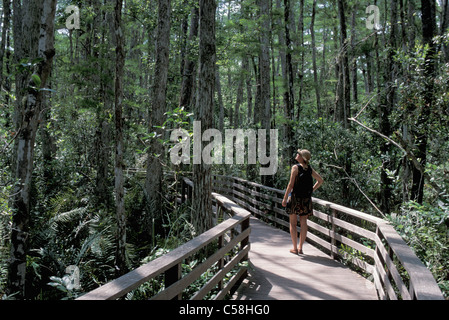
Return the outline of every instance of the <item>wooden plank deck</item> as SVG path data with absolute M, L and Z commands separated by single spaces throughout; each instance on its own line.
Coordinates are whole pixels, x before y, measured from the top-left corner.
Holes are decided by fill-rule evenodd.
M 251 233 L 250 237 L 251 247 L 249 255 L 250 263 L 248 276 L 233 296 L 234 300 L 377 300 L 377 294 L 373 283 L 365 279 L 344 265 L 333 260 L 328 256 L 307 242 L 303 246 L 304 255 L 295 255 L 289 252 L 292 247 L 290 236 L 287 232 L 271 227 L 255 218 L 251 218 Z

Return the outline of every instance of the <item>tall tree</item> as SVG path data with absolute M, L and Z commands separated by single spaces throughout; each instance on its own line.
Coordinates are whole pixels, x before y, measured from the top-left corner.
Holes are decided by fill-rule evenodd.
M 252 92 L 252 84 L 250 66 L 248 54 L 243 55 L 243 60 L 242 67 L 244 71 L 246 88 L 247 106 L 247 122 L 250 123 L 252 118 L 253 99 Z
M 244 72 L 240 72 L 238 81 L 238 85 L 236 94 L 235 111 L 234 110 L 233 124 L 234 128 L 239 128 L 239 126 L 242 121 L 240 118 L 240 109 L 242 102 L 243 104 L 243 99 L 244 79 L 245 75 Z
M 7 35 L 9 31 L 10 24 L 11 6 L 11 0 L 3 0 L 3 21 L 1 37 L 0 48 L 0 89 L 3 84 L 3 65 L 4 59 L 7 40 Z
M 186 107 L 189 111 L 191 108 L 191 104 L 193 99 L 194 81 L 195 77 L 194 70 L 195 72 L 196 61 L 195 56 L 193 52 L 198 34 L 198 28 L 199 10 L 197 6 L 194 6 L 191 11 L 191 18 L 189 35 L 187 43 L 187 53 L 184 62 L 182 77 L 181 90 L 179 107 Z
M 270 46 L 270 25 L 271 27 L 270 18 L 270 1 L 266 0 L 259 0 L 260 12 L 261 17 L 260 40 L 259 65 L 260 71 L 259 73 L 261 90 L 261 97 L 260 101 L 261 105 L 260 111 L 262 114 L 262 127 L 268 129 L 271 127 L 271 105 L 270 82 L 270 54 L 269 50 Z
M 100 7 L 99 0 L 95 0 L 94 4 L 100 12 L 98 16 L 102 18 L 102 21 L 93 21 L 93 32 L 100 34 L 101 38 L 96 40 L 97 37 L 94 37 L 94 48 L 93 57 L 89 57 L 90 61 L 94 61 L 93 66 L 99 71 L 96 80 L 99 83 L 97 96 L 103 108 L 98 108 L 97 115 L 96 146 L 96 155 L 95 159 L 96 173 L 96 187 L 95 192 L 96 202 L 100 205 L 109 208 L 113 207 L 112 193 L 108 190 L 109 182 L 109 163 L 111 156 L 111 150 L 110 145 L 113 130 L 112 125 L 108 120 L 109 114 L 113 113 L 114 105 L 114 74 L 115 70 L 114 63 L 116 57 L 114 57 L 114 47 L 117 46 L 115 32 L 115 21 L 113 9 L 115 10 L 114 0 L 108 0 L 111 5 Z M 106 50 L 98 50 L 102 47 L 106 47 Z M 98 45 L 95 41 L 100 41 Z
M 194 110 L 194 119 L 201 122 L 201 133 L 213 127 L 213 117 L 215 86 L 215 68 L 216 55 L 215 32 L 215 18 L 216 4 L 215 0 L 200 0 L 199 17 L 199 51 L 198 74 L 198 86 L 197 99 Z M 203 141 L 194 141 L 194 153 L 193 176 L 194 180 L 193 201 L 193 210 L 192 221 L 197 233 L 202 233 L 212 227 L 212 203 L 211 194 L 212 190 L 211 179 L 211 165 L 203 162 L 201 158 L 203 147 Z M 194 132 L 196 138 L 202 135 Z M 200 157 L 195 162 L 195 154 Z
M 221 87 L 221 81 L 220 76 L 219 67 L 220 66 L 216 65 L 216 70 L 215 89 L 217 93 L 219 111 L 219 115 L 218 128 L 222 133 L 224 129 L 224 108 L 222 92 Z
M 260 92 L 260 96 L 258 101 L 260 105 L 259 109 L 262 128 L 266 129 L 266 140 L 268 144 L 270 140 L 268 136 L 271 128 L 271 100 L 270 77 L 271 72 L 270 65 L 270 35 L 271 31 L 270 14 L 270 0 L 258 0 L 260 15 L 260 39 L 259 62 L 259 72 Z M 272 176 L 263 176 L 263 183 L 269 186 L 272 186 L 273 182 Z M 268 146 L 266 150 L 270 150 Z
M 422 18 L 422 27 L 423 41 L 429 48 L 425 57 L 425 66 L 424 70 L 425 80 L 423 92 L 424 104 L 421 108 L 414 131 L 415 137 L 415 144 L 417 147 L 416 157 L 420 159 L 421 167 L 425 168 L 427 161 L 427 150 L 429 130 L 429 120 L 431 112 L 434 107 L 434 82 L 436 58 L 436 45 L 433 40 L 436 33 L 436 5 L 435 0 L 421 0 Z M 421 203 L 423 202 L 424 172 L 415 167 L 413 169 L 413 179 L 411 193 L 411 199 Z
M 347 4 L 346 0 L 338 0 L 338 12 L 340 24 L 340 50 L 338 58 L 339 71 L 339 75 L 337 95 L 337 102 L 336 119 L 341 122 L 346 129 L 349 124 L 348 118 L 350 117 L 350 72 L 348 58 L 348 41 L 347 34 L 346 11 Z
M 284 0 L 284 13 L 285 33 L 286 55 L 286 74 L 287 86 L 285 94 L 285 100 L 286 104 L 285 109 L 285 114 L 287 121 L 286 129 L 287 155 L 287 159 L 293 159 L 292 155 L 293 155 L 295 148 L 295 144 L 293 132 L 292 124 L 294 120 L 294 75 L 292 59 L 293 45 L 291 37 L 291 22 L 292 18 L 290 14 L 291 12 L 291 7 L 290 0 Z
M 396 64 L 394 61 L 394 52 L 397 47 L 398 23 L 398 10 L 397 1 L 391 0 L 390 2 L 391 18 L 391 29 L 388 44 L 388 53 L 386 57 L 384 78 L 385 88 L 379 108 L 380 132 L 386 136 L 391 136 L 392 130 L 390 120 L 391 113 L 394 107 L 395 93 L 396 92 L 394 83 L 397 78 Z M 391 155 L 391 144 L 385 141 L 380 147 L 380 151 L 384 158 L 381 173 L 381 210 L 385 213 L 390 213 L 391 184 L 391 180 L 387 172 L 393 170 L 393 159 L 390 159 Z
M 298 72 L 299 82 L 298 102 L 297 113 L 297 118 L 299 119 L 301 111 L 303 98 L 304 76 L 305 55 L 304 44 L 304 0 L 300 0 L 300 10 L 298 22 L 298 32 L 300 39 L 299 44 L 300 50 L 300 63 Z
M 336 109 L 337 120 L 340 121 L 345 129 L 349 129 L 350 127 L 349 119 L 351 116 L 350 108 L 351 104 L 350 87 L 350 72 L 348 54 L 348 45 L 346 16 L 347 0 L 338 0 L 338 11 L 340 26 L 340 48 L 338 64 L 339 70 L 339 77 L 337 95 L 337 111 Z M 344 157 L 344 167 L 345 175 L 351 176 L 352 158 L 352 151 L 348 147 L 344 152 L 343 159 Z M 345 201 L 349 199 L 349 184 L 346 176 L 342 181 L 342 197 Z
M 114 26 L 116 43 L 115 92 L 115 171 L 115 203 L 117 226 L 117 237 L 115 263 L 117 277 L 127 272 L 125 251 L 126 245 L 126 222 L 124 198 L 124 176 L 123 172 L 125 164 L 123 159 L 124 153 L 124 149 L 123 132 L 124 128 L 123 109 L 123 82 L 125 55 L 124 48 L 124 32 L 122 22 L 122 14 L 123 0 L 116 0 L 115 5 Z
M 158 218 L 162 209 L 162 181 L 163 171 L 161 163 L 164 151 L 164 147 L 160 141 L 164 134 L 162 127 L 165 120 L 166 104 L 166 95 L 169 61 L 170 34 L 171 0 L 158 0 L 158 22 L 156 40 L 156 58 L 154 72 L 154 80 L 151 95 L 151 108 L 149 111 L 149 130 L 155 134 L 150 141 L 148 152 L 148 156 L 146 178 L 146 191 L 151 210 L 151 214 L 153 218 Z
M 449 32 L 448 27 L 449 29 L 449 0 L 442 0 L 442 6 L 441 4 L 442 9 L 441 30 L 441 35 L 443 36 Z M 449 63 L 449 45 L 446 41 L 443 45 L 443 49 L 445 57 L 445 61 Z
M 25 285 L 30 217 L 30 192 L 33 169 L 35 139 L 41 114 L 42 104 L 46 84 L 51 72 L 53 56 L 55 55 L 54 42 L 54 23 L 56 7 L 56 0 L 35 0 L 22 2 L 14 0 L 13 4 L 14 14 L 13 20 L 14 36 L 14 58 L 16 63 L 27 61 L 31 62 L 31 68 L 23 68 L 16 76 L 16 108 L 15 112 L 17 136 L 15 140 L 14 169 L 14 176 L 16 180 L 12 196 L 12 209 L 14 213 L 12 217 L 11 248 L 11 255 L 8 276 L 8 294 L 16 294 L 16 298 L 26 297 L 26 289 Z
M 357 18 L 356 17 L 358 10 L 358 3 L 355 3 L 352 10 L 351 25 L 351 49 L 352 53 L 351 60 L 351 73 L 353 101 L 356 103 L 358 102 L 358 70 L 357 65 L 358 53 L 356 52 L 356 48 L 355 44 L 356 40 L 356 22 Z
M 312 39 L 312 60 L 314 79 L 314 84 L 316 96 L 317 111 L 318 117 L 321 117 L 322 115 L 321 101 L 320 94 L 320 88 L 318 80 L 317 59 L 317 52 L 316 43 L 315 30 L 316 10 L 317 4 L 316 0 L 314 0 L 313 3 L 312 11 L 312 15 L 310 27 L 310 31 Z

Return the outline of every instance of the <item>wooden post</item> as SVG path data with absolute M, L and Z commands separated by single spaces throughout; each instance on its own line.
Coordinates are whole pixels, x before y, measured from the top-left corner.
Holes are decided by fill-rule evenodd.
M 223 247 L 224 243 L 224 239 L 223 235 L 218 238 L 218 250 L 219 250 Z M 223 257 L 218 260 L 218 268 L 217 272 L 219 272 L 222 268 L 223 270 L 224 263 L 224 261 Z M 218 290 L 221 290 L 223 287 L 223 279 L 221 279 L 218 284 Z
M 332 209 L 331 218 L 331 228 L 332 232 L 331 237 L 331 258 L 334 259 L 335 259 L 334 248 L 336 246 L 335 231 L 336 231 L 335 226 L 334 220 L 336 217 L 336 210 L 334 209 Z
M 166 271 L 165 274 L 165 288 L 167 288 L 181 279 L 181 263 L 179 263 L 174 266 Z M 182 298 L 182 292 L 180 292 L 177 296 L 172 299 L 173 300 L 181 300 Z
M 259 206 L 258 204 L 259 200 L 260 200 L 258 195 L 255 195 L 254 198 L 256 200 L 256 204 L 255 202 L 254 206 L 259 212 L 255 214 L 256 217 L 260 219 L 263 219 L 263 215 L 262 217 L 259 213 L 261 211 Z M 254 188 L 257 194 L 258 193 L 260 192 L 260 188 L 258 186 L 254 186 Z
M 388 244 L 388 256 L 390 257 L 391 261 L 394 261 L 394 253 L 392 248 L 390 244 Z M 386 270 L 387 276 L 390 282 L 394 282 L 394 280 L 392 276 L 391 269 L 387 266 L 386 265 Z M 410 288 L 412 288 L 412 280 L 410 280 Z M 413 300 L 413 292 L 410 292 L 410 294 Z
M 410 280 L 409 287 L 409 292 L 411 300 L 417 300 L 415 293 L 415 291 L 413 286 L 413 282 L 411 281 Z
M 248 218 L 242 221 L 241 226 L 241 232 L 243 232 L 250 227 L 250 217 L 248 217 Z M 247 237 L 241 241 L 240 251 L 241 249 L 242 251 L 244 247 L 249 244 L 249 236 Z M 246 256 L 242 258 L 242 261 L 247 261 L 248 259 L 248 255 L 244 255 Z

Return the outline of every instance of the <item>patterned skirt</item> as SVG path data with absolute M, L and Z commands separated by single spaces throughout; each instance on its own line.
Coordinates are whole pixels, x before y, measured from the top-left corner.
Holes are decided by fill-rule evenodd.
M 293 194 L 292 196 L 288 198 L 288 200 L 286 210 L 288 214 L 296 214 L 300 216 L 312 216 L 313 214 L 313 208 L 312 199 L 311 197 L 305 198 L 296 198 Z

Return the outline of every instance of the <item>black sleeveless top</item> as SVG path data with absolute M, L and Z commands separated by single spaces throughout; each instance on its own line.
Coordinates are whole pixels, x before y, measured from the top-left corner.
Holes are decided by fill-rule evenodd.
M 298 198 L 309 198 L 312 196 L 313 186 L 312 169 L 310 165 L 309 164 L 307 169 L 305 169 L 299 164 L 297 164 L 298 169 L 298 173 L 295 179 L 295 181 L 292 193 L 293 194 Z

